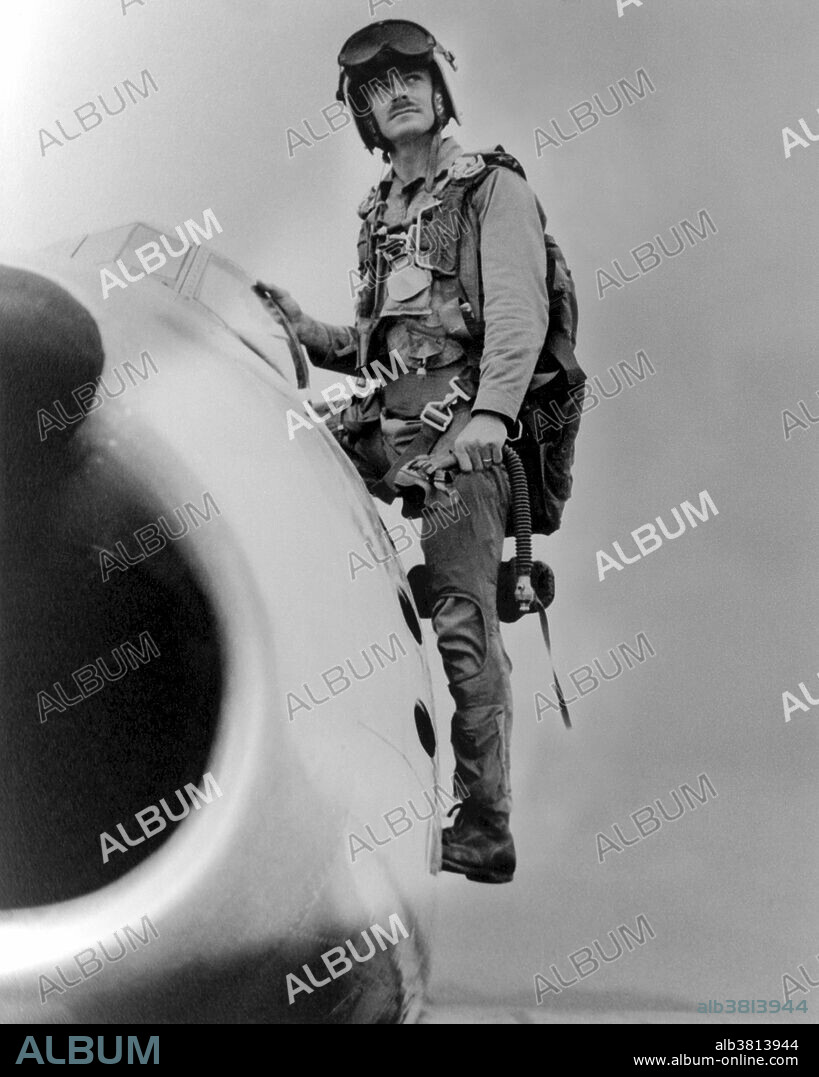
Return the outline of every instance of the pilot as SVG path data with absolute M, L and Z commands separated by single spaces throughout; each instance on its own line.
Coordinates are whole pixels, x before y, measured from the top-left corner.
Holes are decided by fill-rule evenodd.
M 355 399 L 337 420 L 335 433 L 374 494 L 390 502 L 400 491 L 400 476 L 432 474 L 432 462 L 458 461 L 453 487 L 469 511 L 457 523 L 422 538 L 433 626 L 455 708 L 450 731 L 458 783 L 467 790 L 453 826 L 444 830 L 442 868 L 485 883 L 511 882 L 517 862 L 510 822 L 511 665 L 500 636 L 496 604 L 496 585 L 512 495 L 502 455 L 531 381 L 548 329 L 547 267 L 542 212 L 516 161 L 504 153 L 468 154 L 443 130 L 458 117 L 439 59 L 455 60 L 423 27 L 401 19 L 369 24 L 347 40 L 340 53 L 339 100 L 347 101 L 367 150 L 381 150 L 387 173 L 360 205 L 360 282 L 354 327 L 332 326 L 309 317 L 283 287 L 261 285 L 289 317 L 313 364 L 350 375 L 379 360 L 391 378 L 364 400 Z M 429 485 L 426 507 L 449 504 L 449 493 Z

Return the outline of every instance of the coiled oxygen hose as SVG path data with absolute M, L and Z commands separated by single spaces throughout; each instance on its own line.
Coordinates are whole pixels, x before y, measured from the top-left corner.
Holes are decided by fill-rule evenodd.
M 510 480 L 512 499 L 512 517 L 516 551 L 515 564 L 517 579 L 515 598 L 521 610 L 529 610 L 535 597 L 531 581 L 533 563 L 531 507 L 526 472 L 517 451 L 507 444 L 503 447 L 503 460 Z

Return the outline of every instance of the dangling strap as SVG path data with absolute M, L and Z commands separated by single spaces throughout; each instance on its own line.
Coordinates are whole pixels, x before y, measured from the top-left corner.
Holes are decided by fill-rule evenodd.
M 563 693 L 555 671 L 551 653 L 551 647 L 547 616 L 546 611 L 542 604 L 538 603 L 538 613 L 542 632 L 552 672 L 553 681 L 560 710 L 566 729 L 572 728 L 570 717 Z

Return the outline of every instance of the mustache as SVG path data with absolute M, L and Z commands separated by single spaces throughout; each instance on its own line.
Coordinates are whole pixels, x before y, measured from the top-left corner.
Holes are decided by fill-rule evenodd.
M 404 104 L 399 106 L 395 106 L 390 112 L 390 119 L 395 116 L 404 112 L 420 112 L 421 110 L 416 106 L 409 104 Z

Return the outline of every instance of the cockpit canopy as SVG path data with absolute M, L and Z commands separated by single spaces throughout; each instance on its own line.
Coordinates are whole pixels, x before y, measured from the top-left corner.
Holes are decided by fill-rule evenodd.
M 151 271 L 152 278 L 175 292 L 183 299 L 199 304 L 211 313 L 288 381 L 295 382 L 299 389 L 309 386 L 308 363 L 291 327 L 286 324 L 280 329 L 251 290 L 253 282 L 236 264 L 202 245 L 191 243 L 187 251 L 175 257 L 167 256 L 164 264 Z M 146 270 L 134 251 L 153 242 L 165 253 L 159 239 L 164 233 L 173 249 L 180 247 L 182 242 L 177 234 L 159 230 L 143 223 L 135 223 L 104 232 L 85 236 L 79 243 L 73 242 L 67 252 L 71 258 L 91 263 L 119 275 L 118 260 L 133 277 Z

